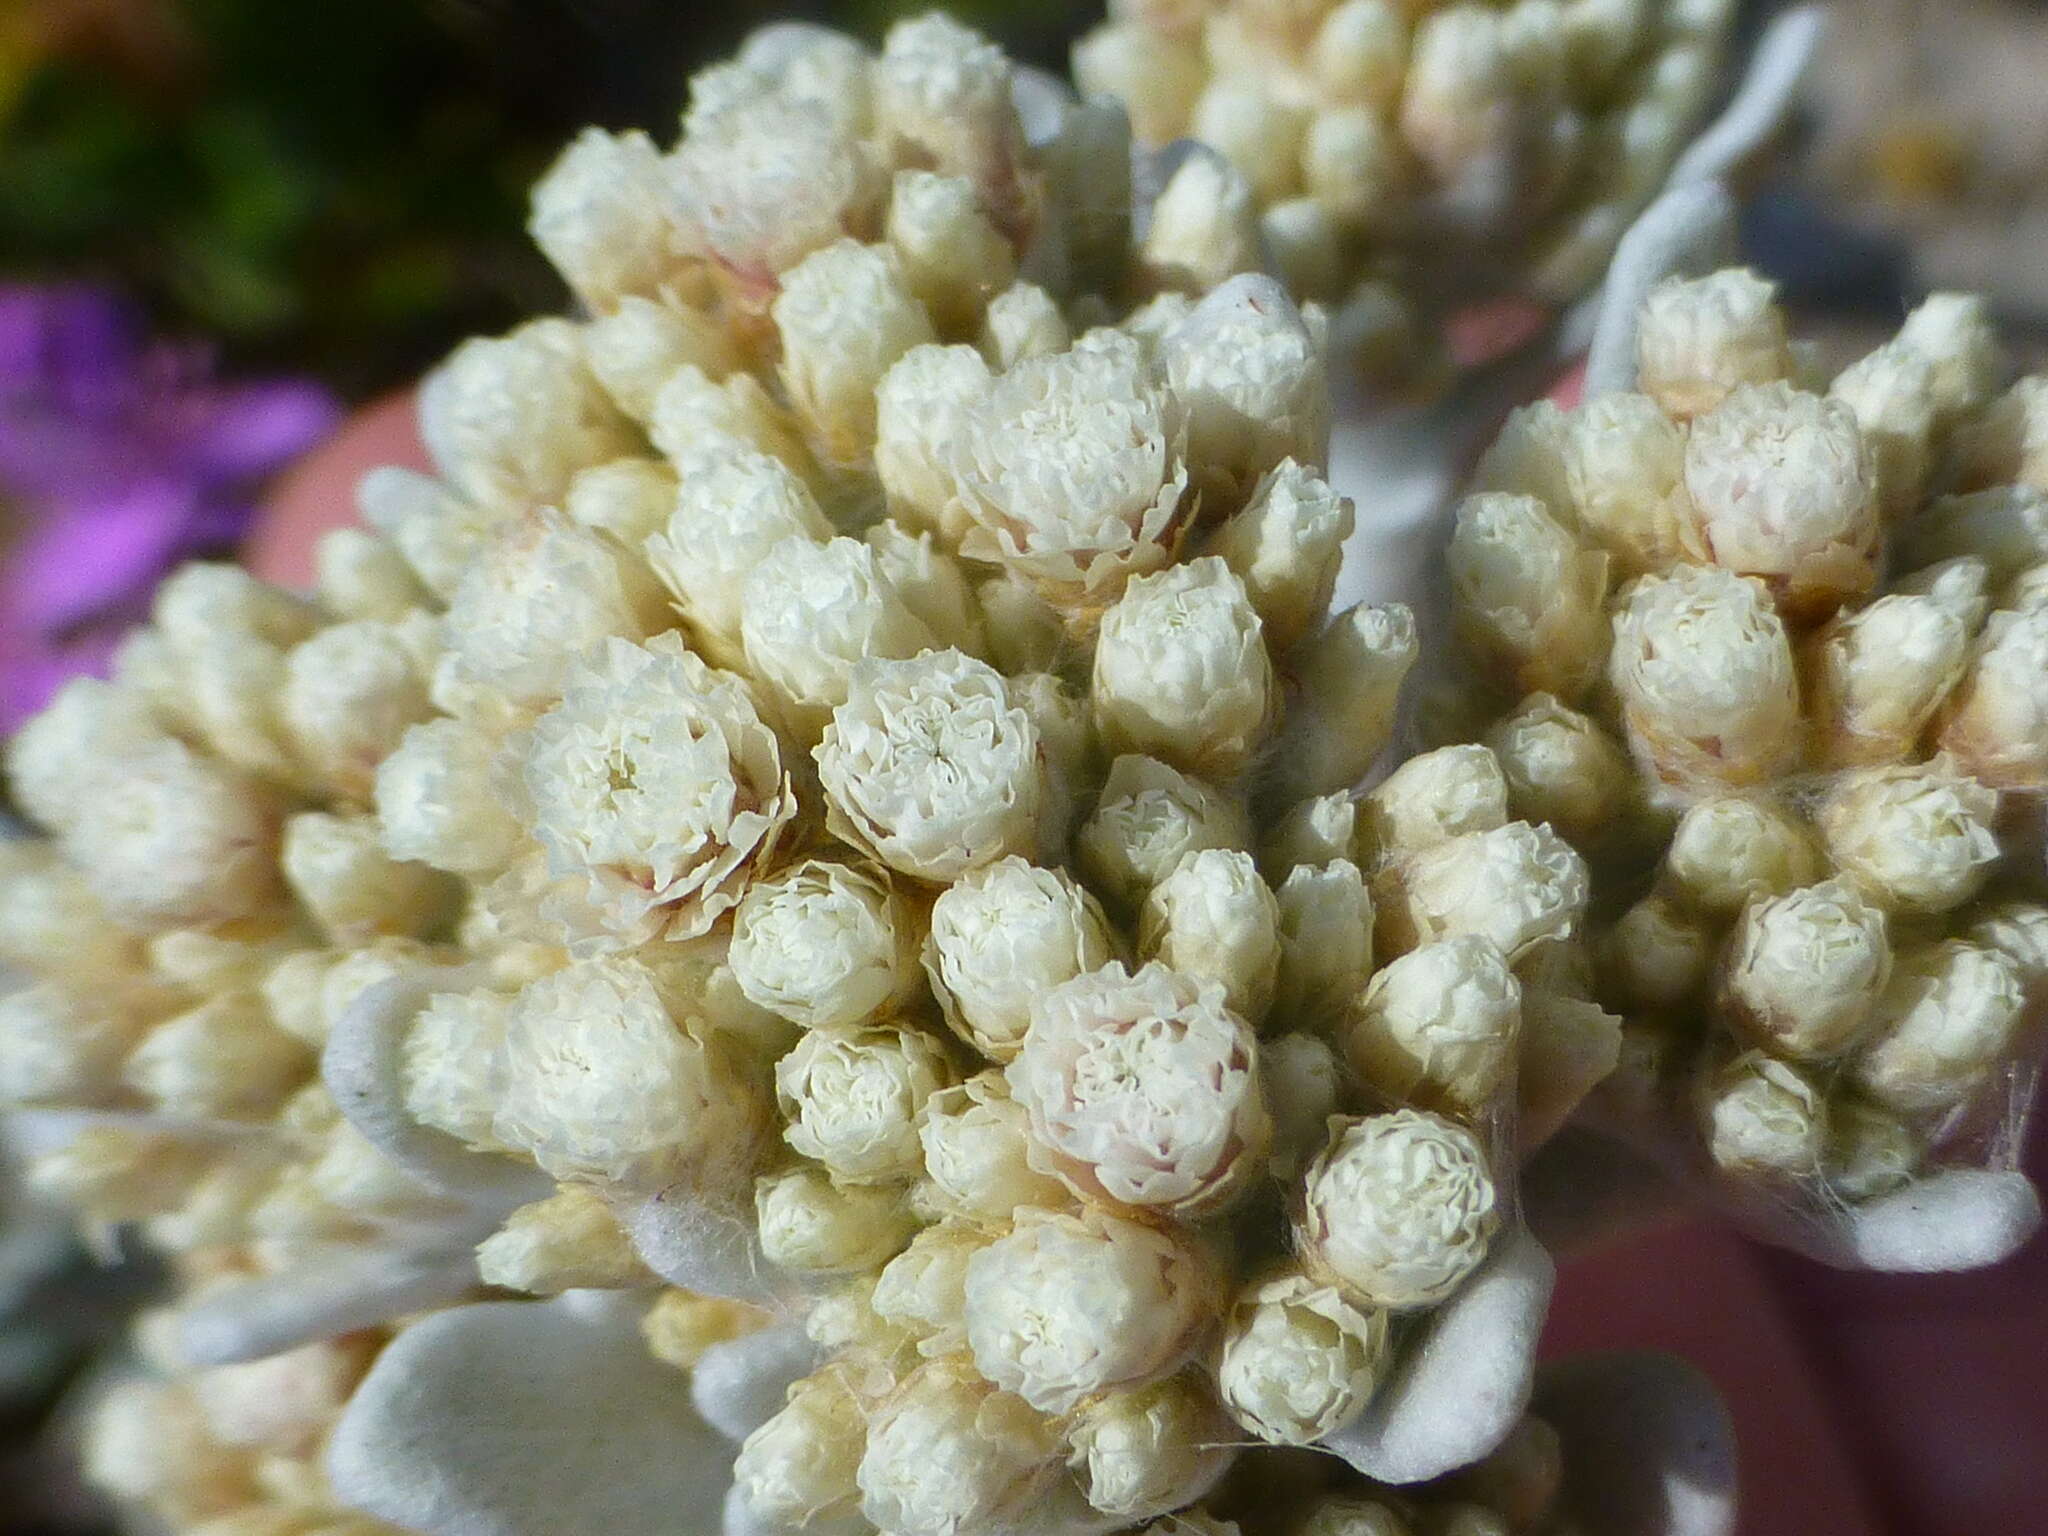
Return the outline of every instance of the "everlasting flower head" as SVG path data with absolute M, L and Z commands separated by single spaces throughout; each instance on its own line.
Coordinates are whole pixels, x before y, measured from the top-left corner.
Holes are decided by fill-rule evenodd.
M 1388 1358 L 1387 1313 L 1358 1306 L 1338 1289 L 1290 1272 L 1249 1287 L 1234 1308 L 1220 1357 L 1217 1386 L 1234 1418 L 1259 1438 L 1277 1444 L 1308 1445 L 1343 1427 L 1363 1409 L 1380 1384 Z

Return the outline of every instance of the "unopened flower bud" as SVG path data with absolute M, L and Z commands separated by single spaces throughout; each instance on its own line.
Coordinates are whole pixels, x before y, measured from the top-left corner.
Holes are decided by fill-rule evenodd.
M 785 273 L 772 311 L 782 345 L 781 375 L 792 402 L 809 427 L 822 458 L 831 463 L 863 462 L 875 443 L 875 388 L 893 363 L 911 348 L 934 340 L 930 320 L 911 289 L 894 249 L 843 240 L 815 252 Z
M 1857 770 L 1840 775 L 1818 809 L 1815 818 L 1830 860 L 1871 901 L 1887 910 L 1915 914 L 1941 913 L 1962 904 L 1979 890 L 2000 853 L 1993 825 L 1998 803 L 1997 792 L 1937 761 L 1931 764 Z
M 1895 761 L 1910 756 L 1925 727 L 1964 673 L 1972 628 L 1953 606 L 1932 595 L 1896 592 L 1830 622 L 1814 637 L 1810 672 L 1813 696 L 1810 708 L 1821 732 L 1818 745 L 1832 763 L 1844 766 Z
M 1663 877 L 1686 902 L 1710 914 L 1732 915 L 1757 898 L 1782 895 L 1818 880 L 1823 872 L 1820 851 L 1810 832 L 1785 808 L 1768 797 L 1724 797 L 1700 801 L 1681 816 L 1665 854 Z
M 1297 864 L 1275 893 L 1279 923 L 1280 959 L 1271 1017 L 1280 1028 L 1322 1031 L 1330 1027 L 1356 998 L 1372 968 L 1374 916 L 1371 896 L 1358 866 L 1342 857 L 1321 865 Z
M 1411 1536 L 1411 1527 L 1393 1506 L 1376 1500 L 1326 1497 L 1315 1504 L 1298 1531 L 1298 1536 Z
M 1598 938 L 1596 950 L 1605 984 L 1619 1003 L 1632 1008 L 1669 1008 L 1695 996 L 1707 980 L 1715 959 L 1719 930 L 1661 892 L 1654 892 L 1628 907 Z
M 969 179 L 921 170 L 901 170 L 895 177 L 887 220 L 887 237 L 901 263 L 904 280 L 940 331 L 956 337 L 972 331 L 991 295 L 1001 293 L 1015 276 L 1016 252 L 988 217 Z
M 1391 739 L 1401 688 L 1420 653 L 1414 617 L 1405 605 L 1359 605 L 1336 617 L 1327 628 L 1301 644 L 1289 659 L 1304 690 L 1291 709 L 1278 754 L 1283 796 L 1298 797 L 1351 788 L 1363 777 Z
M 1118 756 L 1112 763 L 1095 808 L 1075 837 L 1080 864 L 1090 883 L 1122 907 L 1133 907 L 1188 854 L 1207 848 L 1243 849 L 1251 840 L 1243 806 L 1220 791 L 1153 758 L 1129 754 Z
M 1291 457 L 1260 479 L 1247 505 L 1218 529 L 1206 547 L 1206 553 L 1220 557 L 1243 583 L 1248 599 L 1262 621 L 1267 644 L 1275 654 L 1284 653 L 1323 621 L 1334 586 L 1341 549 L 1355 522 L 1352 504 Z
M 809 1029 L 833 1029 L 861 1023 L 902 993 L 914 975 L 915 936 L 909 918 L 884 881 L 842 864 L 812 859 L 755 884 L 739 906 L 729 959 L 739 985 L 751 1001 Z
M 641 1317 L 640 1332 L 654 1358 L 681 1369 L 692 1369 L 707 1350 L 759 1331 L 770 1324 L 770 1315 L 757 1307 L 731 1299 L 701 1295 L 673 1288 L 664 1288 Z
M 776 1087 L 785 1120 L 784 1138 L 793 1149 L 824 1164 L 838 1178 L 851 1183 L 886 1182 L 914 1177 L 922 1166 L 916 1119 L 926 1100 L 955 1077 L 942 1051 L 923 1035 L 904 1029 L 876 1027 L 849 1033 L 809 1032 L 775 1066 Z
M 842 1184 L 822 1168 L 806 1165 L 759 1179 L 755 1191 L 755 1211 L 762 1250 L 769 1261 L 792 1271 L 830 1274 L 872 1270 L 887 1262 L 909 1239 L 918 1225 L 900 1189 L 890 1185 Z
M 1033 283 L 1018 281 L 995 295 L 989 302 L 976 342 L 993 367 L 1005 372 L 1030 359 L 1056 355 L 1072 346 L 1073 334 L 1054 297 Z
M 1513 409 L 1472 472 L 1472 492 L 1534 497 L 1559 524 L 1568 526 L 1578 518 L 1568 470 L 1568 456 L 1580 417 L 1568 414 L 1550 400 L 1543 400 Z
M 1755 902 L 1746 908 L 1731 940 L 1725 986 L 1737 1023 L 1767 1048 L 1800 1059 L 1832 1058 L 1853 1045 L 1889 973 L 1890 954 L 1884 913 L 1864 903 L 1847 884 L 1835 880 Z
M 928 1183 L 918 1196 L 943 1212 L 987 1223 L 1006 1221 L 1021 1207 L 1057 1208 L 1066 1203 L 1066 1190 L 1055 1180 L 1029 1166 L 1029 1116 L 1024 1107 L 1014 1101 L 1000 1071 L 986 1071 L 928 1097 L 920 1114 L 918 1128 Z
M 1088 33 L 1073 47 L 1072 64 L 1076 82 L 1088 96 L 1105 96 L 1122 103 L 1131 115 L 1133 133 L 1142 144 L 1161 145 L 1183 135 L 1207 73 L 1198 39 L 1174 37 L 1137 22 L 1111 22 Z
M 684 259 L 683 237 L 667 216 L 661 155 L 647 136 L 634 130 L 615 135 L 593 126 L 582 130 L 532 188 L 528 234 L 581 300 L 602 311 L 629 294 L 652 295 L 670 280 Z
M 1575 516 L 1581 529 L 1612 555 L 1620 573 L 1630 576 L 1670 565 L 1679 554 L 1684 503 L 1685 434 L 1647 395 L 1618 393 L 1595 397 L 1572 414 L 1562 437 L 1562 460 L 1570 507 L 1550 506 L 1553 517 Z
M 1359 802 L 1358 852 L 1369 868 L 1376 869 L 1465 835 L 1492 831 L 1507 825 L 1507 780 L 1492 749 L 1472 743 L 1441 748 L 1410 758 Z
M 825 1369 L 794 1384 L 784 1406 L 744 1440 L 733 1464 L 733 1477 L 740 1501 L 755 1518 L 776 1529 L 803 1532 L 810 1536 L 836 1536 L 858 1529 L 860 1493 L 858 1472 L 866 1441 L 866 1407 L 850 1388 L 843 1373 Z
M 1416 1103 L 1467 1116 L 1485 1111 L 1502 1091 L 1511 1075 L 1520 1023 L 1521 988 L 1498 949 L 1486 937 L 1468 936 L 1427 944 L 1396 959 L 1374 975 L 1357 1002 L 1343 1031 L 1343 1044 L 1352 1067 L 1362 1081 L 1391 1101 Z
M 653 1278 L 603 1197 L 586 1186 L 566 1185 L 555 1195 L 515 1209 L 500 1229 L 477 1248 L 478 1272 L 484 1283 L 547 1296 L 571 1288 L 632 1289 L 648 1285 Z
M 1578 930 L 1588 900 L 1589 878 L 1584 859 L 1548 826 L 1515 821 L 1497 829 L 1457 836 L 1404 859 L 1385 882 L 1378 910 L 1378 933 L 1394 953 L 1446 938 L 1475 934 L 1489 939 L 1513 962 L 1542 940 L 1567 938 Z
M 1793 364 L 1783 313 L 1777 305 L 1775 286 L 1747 269 L 1727 269 L 1699 279 L 1670 279 L 1654 288 L 1645 299 L 1637 330 L 1637 363 L 1641 387 L 1674 417 L 1691 418 L 1712 410 L 1738 388 L 1789 378 Z
M 1459 505 L 1448 558 L 1459 633 L 1475 664 L 1489 677 L 1499 677 L 1517 692 L 1547 691 L 1567 700 L 1578 699 L 1597 677 L 1608 646 L 1605 608 L 1609 563 L 1607 555 L 1587 550 L 1533 498 L 1480 493 Z
M 166 1115 L 193 1120 L 252 1120 L 267 1117 L 306 1077 L 312 1062 L 304 1044 L 276 1027 L 257 992 L 223 993 L 152 1028 L 122 1064 L 121 1079 Z
M 1926 483 L 1932 454 L 1936 414 L 1934 365 L 1911 348 L 1895 342 L 1882 346 L 1842 371 L 1832 382 L 1827 394 L 1849 408 L 1870 450 L 1880 506 L 1887 519 L 1895 521 L 1917 508 Z
M 639 550 L 646 539 L 666 526 L 677 497 L 677 476 L 668 462 L 650 458 L 624 457 L 581 471 L 569 487 L 562 506 L 572 522 L 610 535 L 629 550 Z
M 1260 867 L 1271 881 L 1279 882 L 1294 868 L 1353 858 L 1357 844 L 1358 803 L 1346 792 L 1337 792 L 1299 800 L 1262 829 L 1259 853 Z
M 1401 1309 L 1429 1305 L 1447 1298 L 1482 1260 L 1501 1219 L 1495 1186 L 1483 1149 L 1471 1131 L 1437 1115 L 1404 1109 L 1362 1119 L 1332 1119 L 1330 1143 L 1310 1167 L 1298 1238 L 1311 1274 L 1325 1277 L 1368 1306 Z
M 2030 985 L 2048 977 L 2048 908 L 2031 902 L 2011 901 L 1980 909 L 1966 936 L 1973 942 L 2003 954 L 2017 965 L 2023 977 Z
M 503 1077 L 503 1052 L 511 999 L 491 991 L 435 992 L 414 1019 L 403 1041 L 400 1070 L 405 1108 L 415 1119 L 478 1149 L 501 1150 L 494 1128 Z
M 1138 945 L 1140 952 L 1197 983 L 1214 982 L 1221 986 L 1229 1009 L 1256 1026 L 1273 1000 L 1281 951 L 1280 912 L 1273 894 L 1259 875 L 1250 855 L 1239 851 L 1207 850 L 1186 856 L 1147 896 L 1139 916 Z
M 1358 1306 L 1336 1288 L 1294 1271 L 1248 1285 L 1232 1309 L 1217 1368 L 1218 1390 L 1233 1417 L 1260 1440 L 1279 1445 L 1308 1446 L 1353 1421 L 1389 1374 L 1390 1354 L 1387 1313 Z
M 1091 1508 L 1127 1521 L 1161 1516 L 1208 1492 L 1233 1461 L 1232 1432 L 1205 1380 L 1195 1371 L 1184 1372 L 1135 1389 L 1109 1391 L 1084 1407 L 1069 1430 L 1070 1464 Z
M 1820 1172 L 1825 1140 L 1825 1106 L 1817 1089 L 1796 1068 L 1757 1052 L 1746 1052 L 1702 1079 L 1698 1093 L 1698 1109 L 1709 1156 L 1720 1171 L 1740 1177 L 1805 1179 Z
M 1993 579 L 2005 579 L 2048 559 L 2048 487 L 2001 485 L 1972 493 L 1938 498 L 1923 515 L 1909 521 L 1899 532 L 1897 558 L 1901 569 L 1916 569 L 1955 559 L 1970 558 L 1981 561 Z
M 1990 616 L 1962 682 L 1949 705 L 1940 732 L 1940 743 L 1976 780 L 2000 789 L 2037 790 L 2048 786 L 2048 606 L 2019 611 L 2001 611 Z
M 374 793 L 378 824 L 385 849 L 393 858 L 478 877 L 498 870 L 510 861 L 521 835 L 518 820 L 495 784 L 499 747 L 493 736 L 467 722 L 444 717 L 412 726 L 375 770 Z
M 1872 1010 L 1866 1046 L 1850 1064 L 1849 1075 L 1866 1094 L 1880 1104 L 1905 1114 L 1934 1113 L 1963 1102 L 2009 1051 L 2025 1014 L 2025 989 L 2021 969 L 2004 953 L 1953 939 L 1904 952 L 1896 960 L 1889 983 Z
M 1098 1391 L 1150 1381 L 1177 1369 L 1195 1346 L 1216 1305 L 1215 1282 L 1206 1261 L 1185 1237 L 1091 1209 L 1076 1215 L 1027 1210 L 1010 1233 L 976 1252 L 969 1262 L 965 1296 L 968 1335 L 975 1365 L 985 1378 L 1044 1412 L 1067 1413 Z
M 1899 1117 L 1855 1096 L 1841 1096 L 1829 1104 L 1823 1172 L 1832 1193 L 1851 1203 L 1867 1200 L 1899 1188 L 1911 1181 L 1926 1151 L 1918 1135 Z
M 1157 285 L 1205 294 L 1235 275 L 1254 272 L 1259 268 L 1257 205 L 1251 187 L 1244 175 L 1217 151 L 1200 146 L 1181 162 L 1152 206 L 1141 257 L 1145 269 Z
M 883 1267 L 875 1283 L 870 1303 L 876 1315 L 914 1341 L 918 1352 L 927 1357 L 958 1354 L 965 1349 L 965 1290 L 968 1261 L 989 1239 L 970 1225 L 943 1224 L 926 1228 Z
M 719 380 L 739 365 L 734 340 L 717 318 L 673 300 L 627 295 L 611 311 L 594 317 L 584 331 L 584 350 L 590 369 L 622 411 L 641 424 L 653 420 L 656 397 L 668 380 L 683 368 L 692 368 L 708 379 Z
M 1300 177 L 1302 137 L 1308 115 L 1298 104 L 1279 99 L 1253 74 L 1225 75 L 1214 78 L 1195 103 L 1189 136 L 1220 151 L 1245 178 L 1256 201 L 1263 206 L 1294 192 Z
M 1546 694 L 1534 694 L 1490 731 L 1487 738 L 1507 786 L 1509 806 L 1518 820 L 1549 824 L 1582 847 L 1613 841 L 1625 828 L 1635 786 L 1634 770 L 1624 750 L 1597 722 Z
M 427 866 L 395 860 L 384 850 L 375 818 L 304 811 L 286 822 L 279 862 L 292 892 L 336 944 L 360 943 L 381 934 L 418 935 L 430 933 L 447 922 L 458 895 L 448 876 Z
M 429 602 L 428 592 L 391 540 L 368 528 L 350 525 L 329 530 L 314 546 L 316 592 L 321 605 L 347 619 L 395 622 Z
M 1943 427 L 1989 403 L 2009 370 L 1987 302 L 1982 297 L 1952 293 L 1932 293 L 1905 318 L 1897 337 L 1897 344 L 1918 353 L 1933 366 L 1933 389 L 1938 419 Z

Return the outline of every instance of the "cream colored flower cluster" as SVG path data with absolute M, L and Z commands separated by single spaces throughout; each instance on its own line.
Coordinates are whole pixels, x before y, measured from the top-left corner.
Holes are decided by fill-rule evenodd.
M 1260 248 L 1298 294 L 1346 306 L 1340 329 L 1399 335 L 1413 318 L 1407 307 L 1446 286 L 1569 300 L 1595 279 L 1624 229 L 1658 189 L 1713 96 L 1734 8 L 1723 0 L 1519 0 L 1507 5 L 1429 0 L 1112 0 L 1110 20 L 1075 47 L 1074 70 L 1082 88 L 1124 102 L 1140 141 L 1155 145 L 1188 136 L 1221 152 L 1222 161 L 1190 157 L 1171 176 L 1154 218 L 1164 224 L 1195 207 L 1231 209 L 1248 261 Z
M 1688 1120 L 1695 1153 L 1732 1180 L 1855 1202 L 1896 1188 L 1925 1166 L 1969 1162 L 1999 1138 L 2004 1083 L 2048 974 L 2048 905 L 2027 862 L 2048 771 L 2048 391 L 2036 378 L 1999 393 L 2005 364 L 1979 302 L 1940 294 L 1913 312 L 1894 339 L 1829 379 L 1791 339 L 1771 286 L 1744 270 L 1664 283 L 1647 297 L 1637 338 L 1639 390 L 1518 412 L 1487 456 L 1459 513 L 1449 557 L 1460 643 L 1500 710 L 1490 721 L 1439 719 L 1439 729 L 1477 736 L 1514 809 L 1553 824 L 1594 861 L 1596 996 L 1629 1019 L 1621 1073 L 1605 1092 L 1625 1116 Z
M 1140 1525 L 1199 1499 L 1246 1439 L 1307 1445 L 1357 1420 L 1423 1315 L 1461 1290 L 1509 1223 L 1518 1080 L 1528 1126 L 1552 1125 L 1614 1060 L 1615 1028 L 1562 959 L 1587 901 L 1585 864 L 1558 835 L 1404 774 L 1354 798 L 1390 733 L 1417 636 L 1403 607 L 1328 608 L 1353 509 L 1319 474 L 1330 427 L 1322 317 L 1254 275 L 1101 319 L 1157 252 L 1128 234 L 1114 111 L 1039 102 L 979 37 L 934 17 L 898 27 L 878 55 L 813 29 L 775 29 L 696 81 L 678 145 L 588 132 L 535 189 L 534 232 L 587 310 L 461 346 L 419 394 L 433 476 L 379 469 L 360 490 L 368 523 L 322 545 L 317 590 L 298 598 L 217 566 L 175 577 L 109 682 L 76 682 L 9 747 L 12 792 L 49 839 L 7 849 L 0 954 L 41 980 L 0 1002 L 0 1095 L 69 1127 L 32 1173 L 99 1221 L 135 1221 L 184 1260 L 179 1350 L 229 1287 L 256 1319 L 223 1355 L 308 1336 L 316 1266 L 340 1264 L 336 1312 L 386 1319 L 484 1284 L 531 1292 L 676 1284 L 646 1314 L 649 1348 L 686 1365 L 796 1307 L 825 1360 L 739 1451 L 740 1498 L 775 1527 L 946 1536 L 1050 1508 L 1099 1530 Z M 176 1385 L 103 1434 L 105 1478 L 190 1528 L 223 1505 L 120 1470 L 155 1434 L 211 1455 Z

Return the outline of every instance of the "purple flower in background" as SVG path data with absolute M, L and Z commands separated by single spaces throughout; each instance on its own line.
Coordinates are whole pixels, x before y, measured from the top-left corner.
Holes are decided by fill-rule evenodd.
M 320 439 L 337 421 L 338 405 L 322 387 L 303 380 L 217 383 L 209 349 L 151 341 L 134 310 L 115 295 L 90 287 L 0 285 L 0 568 L 0 734 L 14 728 L 72 674 L 103 671 L 121 637 L 146 615 L 155 585 L 178 561 L 231 547 L 247 528 L 262 480 Z

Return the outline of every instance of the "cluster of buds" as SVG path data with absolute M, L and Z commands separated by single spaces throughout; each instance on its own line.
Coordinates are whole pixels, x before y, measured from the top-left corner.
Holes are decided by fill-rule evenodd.
M 1246 261 L 1264 257 L 1298 294 L 1342 306 L 1339 334 L 1389 345 L 1418 336 L 1414 303 L 1518 292 L 1553 302 L 1574 298 L 1596 278 L 1629 223 L 1657 192 L 1713 97 L 1735 6 L 1722 0 L 1522 0 L 1499 6 L 1429 0 L 1112 0 L 1110 20 L 1075 47 L 1074 69 L 1082 88 L 1123 102 L 1140 142 L 1159 146 L 1187 136 L 1212 149 L 1179 162 L 1157 206 L 1154 223 L 1234 227 Z
M 48 838 L 6 850 L 0 954 L 40 980 L 0 1004 L 0 1096 L 67 1117 L 32 1176 L 102 1221 L 141 1221 L 186 1274 L 173 1342 L 188 1357 L 256 1356 L 313 1335 L 321 1296 L 355 1328 L 491 1286 L 536 1294 L 611 1288 L 645 1298 L 647 1348 L 709 1380 L 734 1351 L 779 1349 L 821 1363 L 743 1433 L 736 1497 L 767 1528 L 944 1536 L 1062 1511 L 1086 1529 L 1137 1528 L 1201 1499 L 1248 1441 L 1308 1446 L 1358 1421 L 1431 1311 L 1461 1292 L 1514 1225 L 1515 1131 L 1554 1125 L 1615 1060 L 1620 1032 L 1569 964 L 1589 891 L 1583 859 L 1551 829 L 1508 817 L 1504 787 L 1401 773 L 1361 800 L 1417 646 L 1406 608 L 1329 609 L 1353 508 L 1320 475 L 1330 426 L 1323 317 L 1265 277 L 1226 274 L 1198 300 L 1167 290 L 1109 322 L 1109 300 L 1159 253 L 1130 236 L 1116 111 L 1034 101 L 995 49 L 947 20 L 902 24 L 878 55 L 814 29 L 775 29 L 696 81 L 678 145 L 587 132 L 535 190 L 534 234 L 588 310 L 463 345 L 422 387 L 419 424 L 436 472 L 373 471 L 359 493 L 369 529 L 330 535 L 306 598 L 209 566 L 176 577 L 108 682 L 76 682 L 10 744 L 13 796 Z M 213 1513 L 161 1498 L 175 1526 Z
M 1480 738 L 1521 814 L 1545 818 L 1585 853 L 1596 871 L 1589 964 L 1598 998 L 1627 1020 L 1621 1069 L 1601 1093 L 1609 1116 L 1666 1144 L 1681 1123 L 1688 1156 L 1761 1210 L 1798 1193 L 1816 1214 L 1894 1191 L 1926 1170 L 2000 1155 L 2015 1063 L 2048 972 L 2048 906 L 2027 858 L 2048 775 L 2048 390 L 2035 378 L 2000 392 L 2005 365 L 1979 302 L 1937 294 L 1879 349 L 1828 379 L 1792 341 L 1770 285 L 1743 270 L 1658 285 L 1639 314 L 1635 391 L 1600 395 L 1569 411 L 1541 403 L 1511 417 L 1458 511 L 1450 558 L 1457 630 L 1476 691 L 1434 724 L 1452 737 Z

